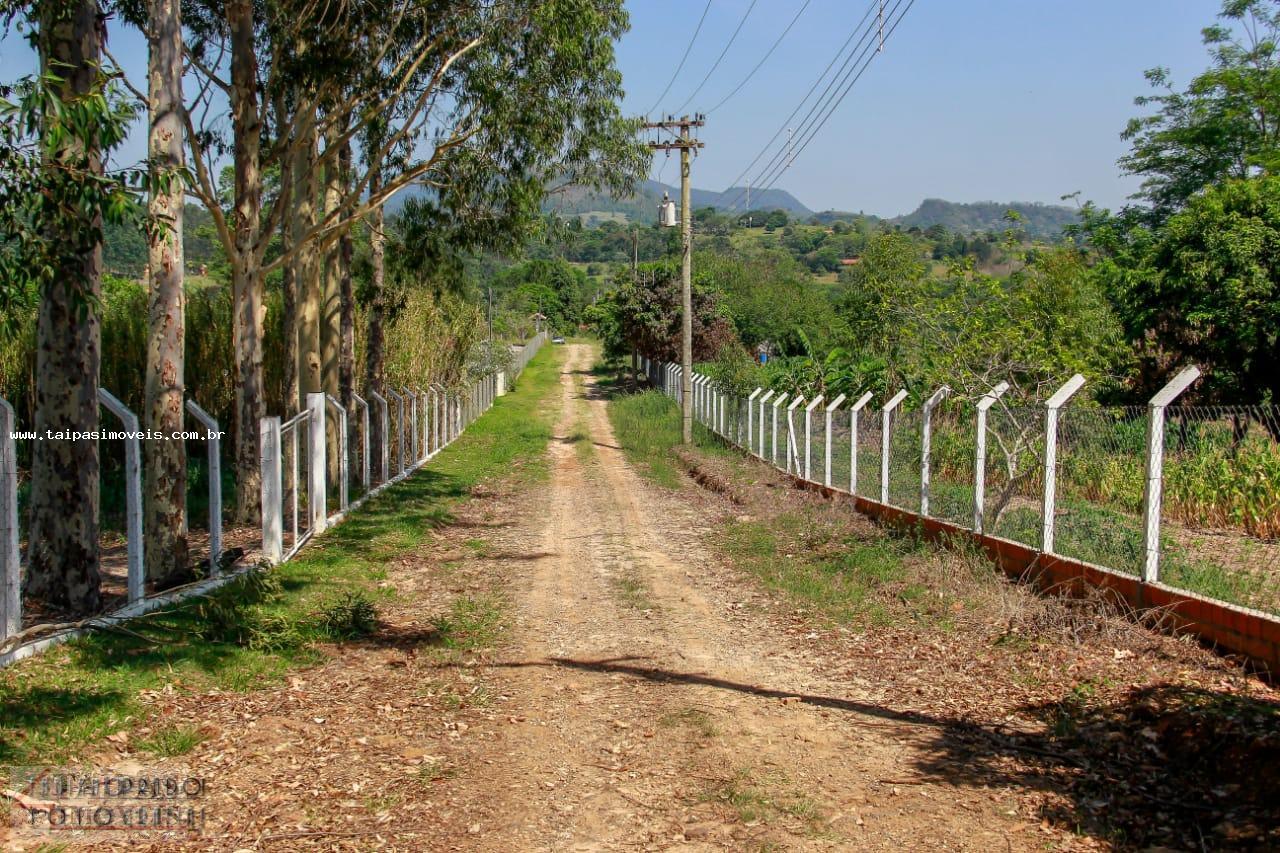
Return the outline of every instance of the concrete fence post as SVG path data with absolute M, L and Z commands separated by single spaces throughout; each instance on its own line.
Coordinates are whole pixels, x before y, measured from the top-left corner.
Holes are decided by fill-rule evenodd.
M 824 396 L 819 394 L 806 405 L 804 420 L 805 435 L 804 440 L 804 455 L 803 476 L 806 481 L 811 481 L 811 438 L 812 412 L 823 402 Z
M 283 558 L 282 448 L 281 437 L 281 419 L 277 417 L 263 417 L 260 422 L 261 508 L 262 534 L 262 546 L 264 558 L 272 564 L 278 564 Z
M 353 391 L 352 397 L 361 411 L 361 446 L 362 480 L 363 488 L 366 493 L 370 490 L 370 450 L 369 446 L 370 424 L 369 406 L 366 400 Z
M 417 396 L 410 387 L 402 387 L 402 395 L 407 402 L 407 408 L 409 413 L 408 428 L 408 443 L 410 458 L 414 461 L 418 459 L 417 444 L 418 427 L 417 408 Z
M 872 392 L 867 391 L 851 406 L 850 413 L 850 492 L 853 496 L 858 494 L 857 486 L 858 478 L 858 433 L 860 414 L 872 398 Z
M 832 486 L 832 428 L 833 414 L 846 399 L 846 395 L 840 394 L 825 407 L 824 417 L 824 485 L 828 487 Z
M 16 454 L 16 443 L 13 437 L 16 421 L 14 410 L 6 400 L 0 398 L 0 641 L 21 630 L 20 560 L 17 492 L 18 476 Z
M 772 410 L 771 443 L 771 460 L 775 467 L 778 467 L 778 430 L 779 408 L 786 400 L 789 395 L 783 392 L 773 399 Z
M 380 483 L 386 483 L 389 478 L 389 462 L 391 438 L 390 439 L 389 410 L 387 399 L 374 390 L 369 390 L 369 396 L 379 405 L 379 418 L 381 435 L 382 439 L 380 443 Z
M 922 409 L 920 513 L 924 517 L 929 517 L 930 487 L 930 465 L 932 412 L 950 392 L 950 388 L 944 385 L 935 391 L 925 402 Z
M 142 527 L 142 481 L 140 428 L 136 415 L 106 389 L 98 388 L 98 401 L 120 420 L 125 432 L 132 434 L 125 439 L 126 521 L 128 579 L 127 584 L 129 604 L 139 601 L 144 597 L 144 545 Z
M 973 530 L 978 533 L 983 533 L 985 512 L 985 476 L 987 421 L 989 410 L 1009 388 L 1009 383 L 1002 381 L 992 388 L 977 404 L 977 421 L 975 441 L 975 465 Z
M 1160 537 L 1164 450 L 1164 429 L 1166 408 L 1201 376 L 1201 371 L 1196 365 L 1186 366 L 1148 402 L 1149 416 L 1146 461 L 1146 485 L 1144 497 L 1144 561 L 1142 571 L 1143 583 L 1153 583 L 1159 581 Z
M 1042 528 L 1041 551 L 1046 554 L 1054 554 L 1056 483 L 1056 464 L 1057 432 L 1060 410 L 1085 383 L 1085 379 L 1081 374 L 1076 374 L 1059 388 L 1046 402 L 1045 446 L 1044 451 L 1044 494 L 1042 508 Z
M 765 442 L 766 428 L 765 426 L 766 406 L 775 394 L 774 390 L 770 389 L 760 398 L 758 426 L 758 439 L 759 451 L 758 455 L 762 460 L 766 458 L 765 453 Z
M 787 449 L 786 472 L 800 474 L 799 445 L 798 440 L 795 434 L 794 410 L 804 402 L 802 395 L 797 394 L 787 408 Z
M 760 396 L 763 391 L 763 387 L 757 387 L 747 398 L 746 442 L 746 447 L 749 453 L 753 446 L 753 432 L 754 406 L 756 398 Z
M 347 415 L 346 410 L 338 399 L 329 394 L 325 394 L 326 401 L 336 412 L 336 427 L 338 434 L 337 448 L 339 456 L 338 462 L 339 478 L 339 509 L 345 511 L 349 504 L 349 461 L 347 427 Z
M 308 415 L 308 454 L 309 525 L 313 535 L 322 532 L 327 527 L 327 463 L 326 432 L 326 395 L 322 392 L 309 392 L 306 396 Z
M 398 450 L 398 459 L 396 468 L 397 474 L 404 474 L 406 469 L 405 460 L 405 447 L 404 422 L 405 408 L 403 396 L 388 386 L 386 392 L 389 399 L 396 401 L 396 446 Z
M 907 395 L 907 391 L 903 389 L 898 392 L 886 403 L 882 410 L 881 463 L 881 503 L 888 505 L 890 494 L 890 462 L 892 413 Z
M 217 577 L 220 573 L 219 560 L 222 549 L 222 489 L 220 469 L 220 431 L 218 421 L 208 414 L 194 400 L 186 399 L 184 408 L 206 429 L 206 441 L 208 484 L 208 517 L 210 561 L 210 577 Z
M 429 453 L 429 437 L 428 432 L 430 421 L 430 399 L 428 394 L 420 389 L 415 389 L 415 393 L 420 403 L 421 417 L 419 424 L 419 450 L 418 461 L 424 461 Z

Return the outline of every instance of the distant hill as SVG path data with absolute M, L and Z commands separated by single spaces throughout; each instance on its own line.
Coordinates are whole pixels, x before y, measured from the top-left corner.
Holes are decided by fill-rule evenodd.
M 556 212 L 563 216 L 579 215 L 590 219 L 594 213 L 596 219 L 615 218 L 620 215 L 630 221 L 646 222 L 656 218 L 658 205 L 665 192 L 678 201 L 680 188 L 647 179 L 639 186 L 635 195 L 627 198 L 615 198 L 606 194 L 595 193 L 584 188 L 571 186 L 559 189 L 548 198 L 543 207 L 549 212 Z M 750 210 L 784 209 L 797 218 L 807 218 L 813 212 L 786 190 L 770 189 L 763 192 L 751 191 Z M 691 190 L 692 207 L 696 208 L 715 207 L 723 210 L 734 204 L 734 210 L 747 211 L 745 188 L 732 187 L 722 192 L 695 188 Z
M 943 225 L 950 231 L 967 234 L 978 232 L 998 232 L 1010 227 L 1003 217 L 1008 210 L 1014 210 L 1023 217 L 1022 226 L 1029 236 L 1041 238 L 1054 238 L 1060 235 L 1064 227 L 1079 222 L 1077 210 L 1065 206 L 1018 202 L 1004 203 L 993 202 L 959 203 L 936 199 L 925 199 L 914 212 L 885 221 L 905 227 L 917 226 L 924 229 L 934 225 Z

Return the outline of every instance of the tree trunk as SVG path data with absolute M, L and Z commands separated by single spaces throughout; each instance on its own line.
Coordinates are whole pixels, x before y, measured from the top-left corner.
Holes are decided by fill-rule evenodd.
M 384 393 L 383 376 L 384 348 L 385 294 L 385 248 L 384 209 L 379 205 L 370 212 L 371 294 L 367 324 L 365 363 L 366 392 Z M 380 416 L 372 415 L 370 421 L 370 463 L 373 470 L 380 473 L 381 469 L 378 461 L 382 459 L 382 449 L 385 438 L 382 434 Z M 381 188 L 381 176 L 376 171 L 370 182 L 370 194 L 376 194 Z
M 343 346 L 341 334 L 341 246 L 335 240 L 324 254 L 322 283 L 320 326 L 322 389 L 326 394 L 338 398 L 341 393 L 339 371 L 340 354 Z M 325 156 L 323 214 L 325 219 L 336 216 L 342 200 L 342 180 L 339 153 L 333 149 L 339 145 L 338 138 L 343 129 L 341 123 L 334 123 L 326 135 L 325 144 Z M 338 482 L 339 469 L 342 464 L 338 429 L 326 429 L 327 449 L 326 457 L 331 481 Z
M 340 402 L 348 415 L 348 423 L 355 426 L 357 414 L 354 405 L 354 372 L 355 368 L 354 345 L 355 310 L 352 274 L 351 270 L 354 250 L 351 228 L 347 227 L 341 234 L 338 245 L 340 316 L 340 347 L 338 373 Z M 344 192 L 351 184 L 351 148 L 349 143 L 343 143 L 340 155 L 340 176 Z M 348 440 L 348 463 L 353 471 L 357 471 L 356 462 L 358 449 L 353 441 Z
M 186 449 L 184 440 L 167 437 L 183 429 L 185 309 L 183 235 L 184 192 L 180 172 L 185 166 L 182 111 L 182 36 L 179 0 L 151 0 L 148 27 L 149 52 L 150 168 L 153 183 L 161 181 L 153 191 L 148 208 L 152 219 L 167 226 L 153 232 L 149 239 L 149 332 L 145 379 L 145 429 L 165 436 L 144 441 L 144 498 L 145 577 L 152 582 L 184 570 L 188 562 L 186 509 Z
M 307 107 L 307 113 L 296 122 L 300 145 L 300 152 L 293 169 L 293 209 L 294 241 L 298 246 L 294 261 L 295 276 L 299 299 L 298 312 L 298 371 L 300 396 L 297 401 L 299 408 L 305 405 L 305 394 L 323 390 L 320 329 L 321 287 L 314 240 L 302 245 L 302 235 L 316 223 L 316 183 L 315 179 L 316 151 L 316 132 L 314 107 Z
M 320 322 L 321 352 L 323 391 L 336 396 L 340 393 L 339 366 L 341 347 L 341 248 L 335 241 L 325 253 Z M 343 130 L 341 123 L 335 123 L 326 137 L 326 160 L 324 191 L 324 215 L 326 219 L 336 216 L 343 195 L 342 170 L 338 152 L 332 150 Z
M 284 413 L 287 417 L 291 405 L 299 399 L 298 360 L 298 291 L 294 263 L 290 262 L 281 268 L 283 356 L 283 384 L 282 393 Z M 276 201 L 284 212 L 280 219 L 279 227 L 282 252 L 288 252 L 292 246 L 292 218 L 294 159 L 297 154 L 296 149 L 281 158 L 280 191 Z M 277 127 L 284 127 L 289 119 L 283 97 L 278 95 L 274 103 Z M 294 485 L 286 476 L 282 484 L 282 499 L 285 506 L 291 506 L 294 500 Z M 283 448 L 282 471 L 292 470 L 292 444 L 285 441 Z
M 248 0 L 229 0 L 226 11 L 231 41 L 231 105 L 234 139 L 234 192 L 232 269 L 233 305 L 233 348 L 235 390 L 237 509 L 239 519 L 249 524 L 260 519 L 260 496 L 259 429 L 265 410 L 262 361 L 265 305 L 260 271 L 259 236 L 262 180 L 260 158 L 261 126 L 257 93 L 257 61 L 255 56 L 253 6 Z
M 29 563 L 25 580 L 26 592 L 44 603 L 82 617 L 100 609 L 100 583 L 98 545 L 99 485 L 98 444 L 87 435 L 99 428 L 98 388 L 101 350 L 101 246 L 99 242 L 57 271 L 51 282 L 41 289 L 38 315 L 35 391 L 35 430 L 43 435 L 47 430 L 80 432 L 85 438 L 33 441 Z M 61 102 L 68 104 L 89 92 L 100 72 L 99 9 L 96 0 L 42 4 L 38 38 L 42 70 L 62 79 L 51 86 Z M 94 139 L 66 138 L 60 151 L 51 154 L 50 167 L 64 159 L 79 161 L 86 153 L 90 171 L 101 175 L 103 166 Z M 50 240 L 77 243 L 81 234 L 101 229 L 100 215 L 77 224 L 74 213 L 47 224 Z

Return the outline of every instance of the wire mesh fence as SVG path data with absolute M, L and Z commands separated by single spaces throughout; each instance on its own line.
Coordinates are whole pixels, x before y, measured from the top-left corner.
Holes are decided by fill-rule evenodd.
M 949 400 L 934 410 L 931 420 L 929 515 L 966 527 L 972 526 L 974 517 L 976 418 L 973 408 L 958 401 Z
M 1063 397 L 1056 415 L 1053 479 L 1047 484 L 1045 465 L 1050 417 L 1044 404 L 1009 404 L 994 391 L 985 405 L 982 477 L 978 478 L 979 411 L 973 400 L 942 399 L 930 414 L 927 515 L 964 527 L 1220 600 L 1280 613 L 1280 406 L 1228 407 L 1101 407 Z M 924 452 L 922 408 L 909 402 L 892 412 L 888 445 L 884 441 L 883 401 L 873 402 L 855 414 L 849 400 L 828 414 L 824 405 L 813 408 L 806 432 L 805 409 L 790 391 L 761 390 L 754 400 L 729 401 L 722 434 L 784 471 L 914 512 L 921 511 Z M 1150 496 L 1149 465 L 1157 473 L 1155 497 Z M 1046 496 L 1053 497 L 1052 517 L 1046 517 Z M 1150 434 L 1153 425 L 1163 424 L 1157 438 Z M 661 364 L 654 375 L 667 377 Z M 805 470 L 807 434 L 809 466 Z

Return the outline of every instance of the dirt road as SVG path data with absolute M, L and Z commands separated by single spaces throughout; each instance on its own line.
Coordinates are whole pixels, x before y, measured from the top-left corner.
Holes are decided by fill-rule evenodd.
M 550 484 L 504 540 L 527 550 L 527 572 L 513 578 L 514 641 L 484 672 L 502 696 L 505 723 L 469 765 L 487 769 L 458 778 L 468 837 L 460 846 L 481 850 L 812 849 L 1005 849 L 1014 845 L 991 799 L 976 792 L 901 781 L 910 778 L 918 726 L 878 707 L 876 686 L 853 679 L 834 684 L 805 667 L 805 657 L 752 606 L 742 579 L 705 559 L 701 539 L 707 530 L 696 506 L 642 482 L 616 445 L 603 401 L 589 372 L 592 350 L 570 345 L 562 381 Z

